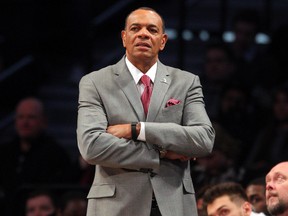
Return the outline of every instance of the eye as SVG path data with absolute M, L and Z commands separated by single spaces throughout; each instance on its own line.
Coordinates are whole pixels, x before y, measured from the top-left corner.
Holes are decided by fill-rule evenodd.
M 282 175 L 278 175 L 276 178 L 276 182 L 279 183 L 281 183 L 285 181 L 287 179 Z
M 135 26 L 133 26 L 129 29 L 134 32 L 138 31 L 139 27 Z
M 252 196 L 250 200 L 251 203 L 255 204 L 261 201 L 261 198 L 257 196 Z
M 219 212 L 219 216 L 227 216 L 229 213 L 230 212 L 229 209 L 223 209 Z
M 153 34 L 154 34 L 158 33 L 158 29 L 154 28 L 150 28 L 149 31 Z

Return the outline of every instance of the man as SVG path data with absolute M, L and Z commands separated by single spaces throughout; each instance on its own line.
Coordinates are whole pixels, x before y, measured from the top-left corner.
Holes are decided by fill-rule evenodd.
M 234 78 L 235 72 L 235 66 L 236 66 L 234 61 L 233 54 L 226 44 L 218 43 L 208 45 L 206 49 L 204 58 L 205 60 L 203 67 L 204 69 L 201 79 L 201 83 L 203 87 L 203 92 L 205 96 L 205 103 L 207 112 L 210 118 L 217 118 L 219 114 L 219 107 L 221 95 L 224 87 L 229 83 L 233 82 L 236 79 Z
M 257 178 L 252 180 L 247 184 L 246 188 L 246 192 L 249 202 L 252 204 L 253 208 L 254 211 L 259 213 L 262 212 L 266 215 L 269 215 L 269 213 L 267 209 L 265 194 L 265 189 L 266 187 L 265 182 L 265 178 Z
M 252 205 L 248 202 L 248 198 L 243 187 L 239 184 L 235 182 L 224 182 L 212 186 L 205 191 L 203 198 L 204 205 L 204 209 L 206 209 L 208 216 L 241 216 L 260 215 L 264 216 L 264 214 L 257 214 L 252 211 Z
M 87 206 L 87 201 L 86 196 L 83 192 L 79 191 L 77 191 L 71 190 L 73 191 L 68 191 L 62 195 L 62 196 L 59 203 L 59 208 L 57 216 L 86 216 Z
M 51 184 L 66 183 L 69 179 L 68 171 L 70 167 L 70 158 L 67 152 L 50 136 L 45 133 L 45 130 L 47 126 L 43 103 L 39 99 L 31 97 L 21 99 L 16 108 L 15 123 L 16 135 L 11 142 L 0 145 L 0 188 L 3 188 L 4 196 L 8 206 L 10 201 L 14 203 L 18 192 L 20 194 L 23 188 L 39 184 Z M 11 216 L 11 210 L 18 210 L 15 208 L 10 209 L 7 205 L 7 209 Z
M 32 192 L 29 194 L 26 200 L 25 209 L 25 215 L 28 216 L 51 216 L 56 215 L 56 205 L 54 195 L 48 191 L 37 191 L 39 190 Z
M 123 45 L 126 49 L 126 55 L 116 64 L 84 76 L 80 82 L 80 87 L 77 136 L 79 148 L 83 158 L 91 164 L 96 165 L 96 169 L 94 181 L 88 196 L 88 204 L 87 215 L 96 216 L 147 216 L 151 215 L 178 216 L 197 215 L 195 196 L 190 173 L 190 158 L 204 156 L 211 152 L 215 135 L 209 119 L 204 108 L 203 96 L 199 78 L 193 74 L 163 65 L 158 59 L 158 53 L 163 50 L 167 41 L 167 36 L 164 32 L 164 23 L 160 15 L 151 8 L 141 8 L 131 12 L 126 19 L 125 28 L 121 33 Z M 139 82 L 143 74 L 148 76 L 152 81 L 144 86 L 145 80 Z M 150 97 L 152 87 L 153 87 L 152 96 Z M 144 96 L 143 106 L 141 100 Z M 150 99 L 149 109 L 147 103 Z
M 278 164 L 274 166 L 266 176 L 266 201 L 268 210 L 272 216 L 287 216 L 288 214 L 288 161 L 283 162 L 279 163 Z

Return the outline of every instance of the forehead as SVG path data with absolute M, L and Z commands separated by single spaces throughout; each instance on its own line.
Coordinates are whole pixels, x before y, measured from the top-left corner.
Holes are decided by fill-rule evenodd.
M 24 101 L 19 104 L 16 111 L 18 112 L 16 113 L 37 113 L 37 114 L 41 113 L 41 108 L 42 110 L 41 104 L 36 101 L 30 100 L 26 100 L 28 101 Z
M 52 205 L 52 201 L 51 201 L 50 197 L 49 197 L 45 195 L 39 195 L 41 196 L 34 197 L 29 199 L 27 202 L 28 206 L 29 204 L 31 205 L 36 204 L 34 205 L 47 204 Z
M 248 195 L 251 194 L 257 193 L 261 193 L 265 190 L 265 186 L 263 185 L 249 185 L 246 190 L 246 192 Z
M 271 170 L 267 175 L 266 177 L 272 176 L 280 173 L 285 176 L 288 176 L 288 162 L 284 162 L 286 163 L 281 163 L 277 165 L 273 168 Z
M 162 26 L 162 20 L 160 16 L 155 12 L 150 10 L 146 10 L 140 9 L 132 12 L 127 18 L 127 24 L 128 26 L 136 23 L 139 24 L 145 23 L 146 24 L 150 24 L 158 26 Z
M 211 204 L 207 205 L 207 210 L 209 214 L 213 213 L 220 209 L 224 207 L 231 209 L 232 208 L 236 208 L 236 204 L 232 202 L 228 195 L 226 195 L 215 199 Z

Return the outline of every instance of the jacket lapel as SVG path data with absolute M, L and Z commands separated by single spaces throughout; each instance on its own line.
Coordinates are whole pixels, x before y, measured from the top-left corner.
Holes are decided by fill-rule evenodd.
M 165 66 L 159 61 L 158 62 L 158 63 L 156 75 L 153 88 L 152 96 L 150 102 L 147 119 L 147 121 L 152 122 L 154 121 L 158 113 L 161 108 L 161 104 L 163 103 L 163 100 L 170 85 L 171 81 L 171 79 L 167 70 Z
M 124 57 L 115 65 L 114 70 L 115 78 L 116 82 L 119 86 L 119 87 L 124 93 L 129 101 L 131 106 L 134 110 L 137 115 L 139 121 L 145 121 L 145 116 L 143 107 L 141 102 L 140 95 L 140 94 L 134 81 L 132 76 L 127 67 L 125 63 Z

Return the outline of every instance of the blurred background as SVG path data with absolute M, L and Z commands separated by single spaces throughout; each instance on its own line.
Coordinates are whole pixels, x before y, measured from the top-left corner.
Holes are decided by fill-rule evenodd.
M 159 56 L 162 62 L 194 73 L 201 76 L 205 59 L 205 51 L 208 44 L 215 41 L 221 41 L 229 45 L 235 40 L 233 25 L 233 20 L 239 11 L 245 9 L 253 10 L 259 19 L 257 30 L 254 41 L 257 48 L 269 48 L 272 42 L 274 33 L 287 24 L 288 0 L 167 0 L 76 0 L 72 1 L 64 0 L 20 0 L 2 0 L 0 4 L 0 93 L 1 97 L 0 116 L 0 140 L 8 140 L 13 133 L 13 123 L 14 109 L 18 101 L 23 97 L 33 95 L 42 99 L 48 112 L 49 124 L 49 131 L 67 150 L 74 159 L 79 155 L 76 140 L 76 122 L 77 114 L 78 82 L 84 74 L 101 68 L 107 65 L 116 63 L 124 54 L 120 34 L 124 24 L 124 20 L 129 11 L 140 6 L 148 6 L 157 10 L 164 17 L 169 40 L 164 52 Z M 264 92 L 269 94 L 270 88 L 263 86 L 260 91 L 253 91 L 257 94 Z M 267 72 L 272 78 L 276 72 L 272 70 Z M 248 74 L 245 79 L 250 79 Z

